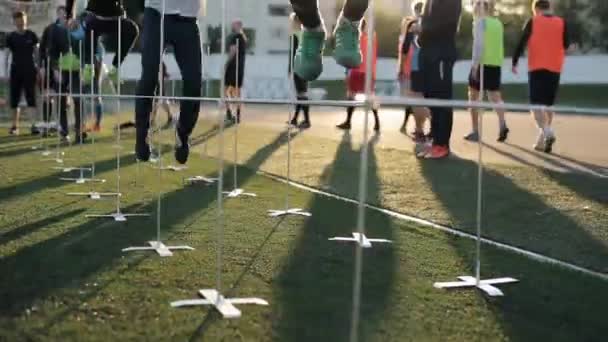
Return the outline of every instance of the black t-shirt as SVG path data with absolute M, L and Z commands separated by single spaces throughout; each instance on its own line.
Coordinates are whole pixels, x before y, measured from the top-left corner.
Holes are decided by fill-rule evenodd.
M 26 30 L 22 33 L 16 32 L 17 31 L 12 32 L 7 36 L 6 43 L 7 46 L 11 52 L 12 56 L 12 67 L 18 67 L 31 68 L 35 67 L 34 54 L 35 47 L 39 44 L 39 40 L 36 34 L 30 30 Z
M 228 38 L 228 50 L 233 46 L 237 47 L 237 41 L 238 43 L 238 55 L 239 67 L 243 66 L 245 62 L 247 46 L 247 41 L 242 33 L 232 33 Z M 236 60 L 236 54 L 229 62 L 229 64 L 235 64 Z

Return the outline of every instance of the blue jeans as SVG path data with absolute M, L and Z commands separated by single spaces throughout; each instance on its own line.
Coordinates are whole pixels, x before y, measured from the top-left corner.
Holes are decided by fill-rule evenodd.
M 182 76 L 183 86 L 182 92 L 185 97 L 201 97 L 202 75 L 200 41 L 200 34 L 195 18 L 188 18 L 175 15 L 166 15 L 164 21 L 164 44 L 173 46 L 175 58 Z M 144 20 L 142 40 L 143 44 L 142 51 L 142 73 L 137 89 L 137 96 L 153 96 L 158 85 L 158 80 L 160 64 L 160 28 L 161 14 L 156 10 L 147 7 L 144 12 Z M 179 120 L 177 126 L 178 134 L 189 137 L 197 121 L 200 108 L 200 101 L 181 101 Z M 152 109 L 152 98 L 136 98 L 136 114 L 135 121 L 138 134 L 146 134 L 149 128 L 150 116 Z

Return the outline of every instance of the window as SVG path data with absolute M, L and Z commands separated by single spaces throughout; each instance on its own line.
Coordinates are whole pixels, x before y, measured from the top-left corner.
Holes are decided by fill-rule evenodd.
M 273 39 L 286 39 L 286 32 L 284 28 L 282 27 L 276 27 L 270 29 L 270 37 Z
M 285 17 L 289 16 L 291 10 L 289 5 L 279 4 L 272 4 L 268 5 L 268 12 L 270 16 L 281 16 Z

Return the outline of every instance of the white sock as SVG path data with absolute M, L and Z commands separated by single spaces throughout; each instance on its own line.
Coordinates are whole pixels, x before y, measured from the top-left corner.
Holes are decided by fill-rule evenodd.
M 550 126 L 545 126 L 543 130 L 543 135 L 544 133 L 545 137 L 551 137 L 555 134 Z

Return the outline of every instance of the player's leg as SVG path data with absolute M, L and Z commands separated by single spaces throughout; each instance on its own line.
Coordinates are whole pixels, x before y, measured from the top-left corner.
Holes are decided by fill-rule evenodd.
M 359 66 L 362 60 L 359 44 L 359 23 L 368 7 L 368 0 L 347 0 L 344 5 L 342 12 L 339 17 L 334 34 L 335 38 L 334 58 L 338 64 L 348 68 L 353 68 Z
M 480 94 L 480 73 L 478 68 L 477 71 L 471 69 L 469 76 L 468 97 L 469 101 L 478 101 Z M 478 120 L 479 116 L 478 109 L 472 107 L 469 109 L 471 120 L 471 124 L 472 128 L 471 132 L 464 136 L 464 139 L 468 141 L 475 142 L 479 141 L 479 133 Z
M 144 161 L 149 160 L 150 154 L 150 147 L 147 141 L 150 124 L 150 116 L 152 109 L 152 99 L 140 96 L 153 96 L 158 83 L 158 75 L 160 66 L 161 42 L 160 30 L 161 14 L 157 11 L 148 7 L 144 11 L 144 19 L 141 61 L 142 67 L 142 74 L 137 86 L 136 94 L 141 97 L 136 98 L 135 110 L 136 142 L 135 150 L 138 159 Z
M 323 68 L 322 63 L 322 55 L 325 38 L 325 28 L 318 7 L 318 0 L 290 0 L 294 11 L 302 23 L 303 28 L 300 43 L 296 51 L 294 61 L 294 72 L 307 81 L 311 81 L 317 79 L 322 72 Z
M 186 18 L 167 26 L 168 39 L 173 43 L 174 48 L 175 58 L 181 72 L 183 85 L 182 93 L 185 97 L 196 98 L 201 97 L 202 71 L 201 62 L 202 54 L 199 48 L 192 49 L 192 46 L 200 47 L 200 34 L 197 23 L 195 18 Z M 187 161 L 189 153 L 189 139 L 197 121 L 200 109 L 200 101 L 184 100 L 180 104 L 180 112 L 178 122 L 176 126 L 176 135 L 175 158 L 179 163 L 183 164 Z

